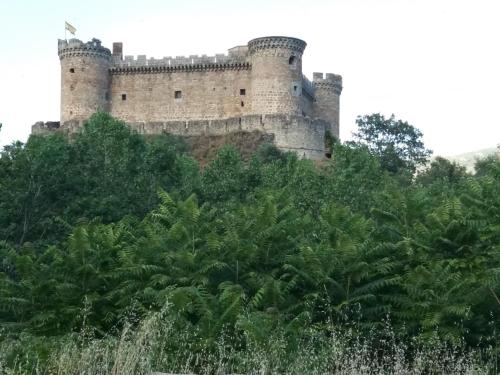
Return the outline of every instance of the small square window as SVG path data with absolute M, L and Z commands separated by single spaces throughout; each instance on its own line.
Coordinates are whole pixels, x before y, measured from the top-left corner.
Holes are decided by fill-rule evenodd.
M 181 99 L 182 97 L 182 92 L 180 91 L 175 91 L 174 96 L 175 99 Z
M 241 96 L 245 96 L 246 94 L 246 89 L 240 89 L 240 94 Z
M 71 73 L 75 73 L 75 69 L 74 68 L 70 68 L 69 71 Z
M 127 97 L 127 95 L 126 94 L 122 94 L 122 101 L 125 101 Z

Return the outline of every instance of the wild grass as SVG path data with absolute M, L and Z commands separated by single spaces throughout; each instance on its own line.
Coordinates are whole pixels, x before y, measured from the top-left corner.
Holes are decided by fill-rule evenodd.
M 152 314 L 136 326 L 126 325 L 120 335 L 95 338 L 93 332 L 83 331 L 78 334 L 62 337 L 35 337 L 31 335 L 21 335 L 15 338 L 3 337 L 0 343 L 0 375 L 25 374 L 44 374 L 71 375 L 75 374 L 106 375 L 195 374 L 336 374 L 342 375 L 387 374 L 415 375 L 420 374 L 499 374 L 493 348 L 478 350 L 466 349 L 459 345 L 451 346 L 436 340 L 424 345 L 415 341 L 405 342 L 398 340 L 389 329 L 375 340 L 358 335 L 355 330 L 317 329 L 306 329 L 299 339 L 290 339 L 284 331 L 277 330 L 264 342 L 257 342 L 246 335 L 237 339 L 228 335 L 212 340 L 203 339 L 196 330 L 178 326 L 178 322 L 167 310 Z

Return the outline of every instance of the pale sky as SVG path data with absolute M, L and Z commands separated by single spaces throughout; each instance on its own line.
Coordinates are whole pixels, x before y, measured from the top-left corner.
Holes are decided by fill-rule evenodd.
M 423 132 L 425 144 L 437 154 L 450 155 L 496 146 L 500 140 L 500 0 L 209 0 L 143 0 L 139 1 L 73 0 L 0 0 L 0 124 L 0 146 L 16 140 L 26 141 L 32 124 L 38 121 L 59 120 L 60 90 L 60 68 L 57 53 L 57 38 L 64 38 L 64 20 L 77 27 L 76 37 L 84 41 L 97 37 L 110 49 L 113 41 L 124 42 L 124 55 L 145 54 L 149 57 L 225 53 L 228 48 L 246 43 L 253 38 L 269 35 L 283 35 L 301 38 L 307 42 L 303 63 L 303 72 L 312 80 L 312 71 L 342 74 L 344 87 L 341 97 L 340 137 L 346 141 L 355 129 L 355 120 L 358 115 L 380 112 L 408 121 Z

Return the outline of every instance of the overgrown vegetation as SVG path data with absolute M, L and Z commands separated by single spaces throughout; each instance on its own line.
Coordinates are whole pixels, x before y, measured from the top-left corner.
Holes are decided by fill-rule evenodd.
M 96 114 L 72 141 L 59 134 L 30 138 L 26 145 L 19 143 L 3 148 L 0 162 L 0 373 L 77 373 L 92 359 L 102 366 L 86 373 L 147 373 L 151 371 L 256 371 L 304 373 L 306 358 L 315 359 L 314 373 L 348 373 L 348 366 L 371 366 L 381 373 L 428 373 L 455 372 L 445 367 L 462 359 L 464 374 L 488 363 L 492 372 L 498 348 L 497 335 L 500 323 L 500 160 L 494 157 L 481 161 L 476 176 L 441 158 L 415 177 L 413 172 L 428 154 L 419 141 L 420 133 L 404 126 L 416 136 L 411 141 L 426 154 L 392 146 L 390 138 L 376 152 L 367 140 L 346 144 L 332 143 L 333 159 L 319 166 L 265 145 L 246 162 L 234 148 L 224 147 L 203 170 L 188 154 L 181 139 L 165 135 L 146 140 L 106 114 Z M 334 363 L 345 363 L 344 369 L 334 367 Z

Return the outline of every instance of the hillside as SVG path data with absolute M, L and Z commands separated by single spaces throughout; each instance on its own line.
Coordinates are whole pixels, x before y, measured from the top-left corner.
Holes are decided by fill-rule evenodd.
M 447 157 L 446 158 L 451 161 L 456 162 L 466 167 L 469 172 L 474 172 L 474 165 L 477 159 L 480 159 L 486 157 L 495 153 L 500 153 L 500 148 L 489 148 L 475 151 Z

